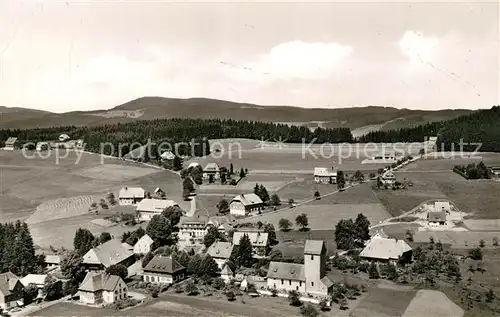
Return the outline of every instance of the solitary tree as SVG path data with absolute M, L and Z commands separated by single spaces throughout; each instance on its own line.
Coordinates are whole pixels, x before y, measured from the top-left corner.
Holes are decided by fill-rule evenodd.
M 364 175 L 361 171 L 357 170 L 354 175 L 355 176 L 353 176 L 355 180 L 359 182 L 363 182 L 364 180 Z
M 100 236 L 99 235 L 99 240 L 100 244 L 102 244 L 106 242 L 111 240 L 112 238 L 110 234 L 111 233 L 106 232 L 102 232 Z
M 338 171 L 337 174 L 337 186 L 339 190 L 340 190 L 344 189 L 345 185 L 345 179 L 344 172 L 342 171 Z
M 188 177 L 184 179 L 183 184 L 183 194 L 184 198 L 188 197 L 194 190 L 194 186 L 192 180 Z
M 232 175 L 234 174 L 234 168 L 232 163 L 230 163 L 229 174 Z
M 292 222 L 290 220 L 283 218 L 279 220 L 279 227 L 281 231 L 289 231 L 291 226 L 292 226 Z
M 317 201 L 318 200 L 321 198 L 321 195 L 319 191 L 315 191 L 314 193 L 314 197 Z
M 229 209 L 229 204 L 227 200 L 225 199 L 221 199 L 216 206 L 217 207 L 219 212 L 222 213 L 226 213 Z
M 358 234 L 357 238 L 364 241 L 370 239 L 369 231 L 370 223 L 367 218 L 366 216 L 365 216 L 361 213 L 359 213 L 356 218 L 355 223 L 356 230 Z
M 107 197 L 108 201 L 112 206 L 115 205 L 116 205 L 116 201 L 115 197 L 113 193 L 109 193 Z
M 252 260 L 253 250 L 251 242 L 247 234 L 244 234 L 240 239 L 239 244 L 237 248 L 236 260 L 238 266 L 249 267 L 251 267 L 252 263 Z
M 379 272 L 377 266 L 374 262 L 372 262 L 369 267 L 368 270 L 369 278 L 372 279 L 378 279 L 380 277 Z
M 301 227 L 301 231 L 306 231 L 306 229 L 308 225 L 308 218 L 306 214 L 305 213 L 301 213 L 303 214 L 298 215 L 295 220 L 296 224 L 296 225 Z
M 154 215 L 146 228 L 146 233 L 160 246 L 165 245 L 169 239 L 172 232 L 172 227 L 170 221 L 162 215 Z
M 276 193 L 272 195 L 270 199 L 273 206 L 277 206 L 281 205 L 281 202 L 279 197 Z
M 220 240 L 225 240 L 224 235 L 217 230 L 218 229 L 213 226 L 210 226 L 207 231 L 206 235 L 204 237 L 204 244 L 207 248 L 212 245 L 215 241 Z
M 289 198 L 288 203 L 291 209 L 292 207 L 293 209 L 295 202 L 293 198 Z

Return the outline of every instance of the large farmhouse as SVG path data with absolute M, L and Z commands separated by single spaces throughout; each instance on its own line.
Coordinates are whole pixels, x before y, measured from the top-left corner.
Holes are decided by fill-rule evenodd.
M 252 212 L 257 212 L 262 210 L 264 206 L 263 202 L 258 195 L 252 193 L 250 194 L 241 194 L 233 198 L 230 203 L 230 214 L 237 216 L 245 216 Z
M 202 217 L 198 215 L 197 217 L 182 217 L 178 225 L 179 231 L 179 238 L 182 240 L 203 240 L 207 232 L 208 228 L 208 217 Z
M 385 263 L 389 262 L 394 264 L 400 261 L 407 262 L 411 261 L 412 253 L 412 248 L 403 240 L 399 240 L 388 238 L 384 238 L 380 236 L 373 236 L 366 245 L 366 246 L 362 251 L 359 256 L 363 259 L 369 261 L 383 262 Z
M 111 275 L 101 272 L 88 272 L 83 281 L 79 287 L 79 294 L 81 303 L 96 305 L 99 304 L 108 304 L 124 300 L 128 298 L 128 289 L 126 284 L 119 276 Z
M 135 205 L 141 201 L 146 197 L 146 193 L 144 189 L 139 187 L 123 187 L 119 192 L 119 204 L 122 205 Z
M 170 256 L 166 256 L 156 255 L 144 268 L 144 272 L 143 277 L 144 281 L 157 284 L 173 284 L 180 281 L 184 279 L 186 271 L 185 267 L 179 263 Z
M 331 172 L 326 168 L 322 167 L 315 167 L 314 170 L 314 182 L 318 184 L 335 184 L 336 182 L 337 172 L 333 167 Z
M 173 200 L 157 199 L 152 199 L 148 198 L 143 200 L 137 205 L 136 210 L 137 214 L 138 212 L 138 217 L 140 221 L 149 221 L 156 215 L 160 215 L 165 209 L 169 207 L 178 206 Z
M 324 241 L 314 240 L 307 240 L 304 249 L 304 264 L 289 263 L 281 262 L 270 262 L 267 278 L 267 286 L 281 291 L 289 291 L 294 290 L 304 294 L 308 293 L 312 295 L 323 296 L 328 296 L 332 289 L 333 283 L 326 275 L 326 262 L 327 252 Z
M 125 248 L 119 240 L 112 239 L 88 251 L 83 257 L 83 263 L 89 270 L 98 271 L 102 271 L 111 266 L 112 265 L 121 264 L 127 267 L 131 266 L 135 261 L 135 257 L 133 252 Z
M 229 259 L 231 255 L 233 248 L 233 243 L 229 242 L 216 241 L 208 248 L 207 253 L 209 255 L 213 258 L 218 265 L 221 270 Z
M 238 231 L 233 233 L 233 244 L 237 246 L 239 245 L 241 239 L 245 234 L 249 237 L 253 250 L 253 257 L 261 257 L 265 256 L 268 250 L 269 242 L 269 238 L 268 233 L 262 232 L 252 232 Z

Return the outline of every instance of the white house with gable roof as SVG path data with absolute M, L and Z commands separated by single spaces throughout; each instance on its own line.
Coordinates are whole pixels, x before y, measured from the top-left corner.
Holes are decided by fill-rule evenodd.
M 80 301 L 85 304 L 97 305 L 100 304 L 110 304 L 119 301 L 124 300 L 128 298 L 128 288 L 126 284 L 119 276 L 107 274 L 103 272 L 88 272 L 83 281 L 79 287 L 79 291 Z
M 378 262 L 391 263 L 395 264 L 399 261 L 410 261 L 412 253 L 412 249 L 404 240 L 400 240 L 388 238 L 384 238 L 379 236 L 374 236 L 368 242 L 365 247 L 359 255 L 361 259 Z
M 230 203 L 230 214 L 237 216 L 245 216 L 252 212 L 257 212 L 263 209 L 264 205 L 263 201 L 262 201 L 258 195 L 253 193 L 249 194 L 241 194 L 233 198 Z
M 148 198 L 143 200 L 137 205 L 136 210 L 137 214 L 138 212 L 138 217 L 140 221 L 149 221 L 156 215 L 160 215 L 166 208 L 179 205 L 173 200 L 157 199 L 152 199 Z
M 120 206 L 121 205 L 135 205 L 141 201 L 146 197 L 146 193 L 144 189 L 139 187 L 123 187 L 119 192 L 118 198 Z
M 337 170 L 333 168 L 332 169 L 331 171 L 324 167 L 315 167 L 314 170 L 314 182 L 318 184 L 336 184 Z

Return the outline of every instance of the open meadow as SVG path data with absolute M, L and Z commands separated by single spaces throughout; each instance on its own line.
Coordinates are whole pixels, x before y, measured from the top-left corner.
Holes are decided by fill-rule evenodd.
M 311 174 L 314 167 L 335 167 L 340 170 L 352 172 L 358 170 L 372 172 L 388 164 L 361 164 L 364 159 L 381 153 L 394 151 L 398 154 L 406 154 L 417 155 L 422 145 L 418 144 L 402 144 L 398 145 L 388 144 L 332 144 L 318 145 L 281 143 L 268 143 L 262 147 L 260 142 L 253 147 L 242 146 L 239 150 L 237 143 L 231 144 L 225 143 L 225 148 L 206 157 L 190 159 L 187 163 L 196 162 L 203 166 L 210 162 L 214 162 L 221 166 L 229 167 L 232 162 L 236 170 L 246 168 L 250 171 L 257 173 Z
M 383 206 L 371 192 L 369 183 L 364 183 L 335 194 L 292 208 L 288 208 L 285 200 L 283 206 L 277 211 L 271 211 L 260 215 L 240 220 L 243 222 L 255 222 L 259 221 L 271 223 L 277 228 L 280 219 L 284 218 L 289 219 L 293 224 L 298 215 L 304 213 L 308 216 L 309 223 L 308 227 L 313 230 L 332 230 L 340 219 L 356 218 L 357 214 L 361 213 L 365 215 L 372 224 L 376 224 L 390 216 Z M 294 197 L 287 197 L 278 193 L 282 199 Z M 295 225 L 293 229 L 299 229 Z M 311 193 L 310 199 L 313 198 Z
M 392 216 L 397 216 L 414 208 L 424 201 L 431 199 L 447 199 L 453 201 L 459 209 L 474 219 L 493 219 L 500 218 L 500 201 L 497 196 L 500 191 L 500 182 L 489 180 L 467 180 L 452 171 L 454 164 L 468 164 L 482 160 L 464 159 L 422 159 L 408 165 L 399 170 L 395 174 L 397 179 L 401 181 L 407 179 L 414 185 L 406 190 L 373 190 Z M 482 161 L 489 165 L 500 165 L 500 154 L 485 153 Z
M 60 245 L 67 245 L 66 240 L 73 237 L 75 231 L 81 226 L 99 232 L 102 228 L 94 227 L 89 221 L 99 217 L 90 215 L 88 210 L 92 202 L 105 198 L 107 194 L 112 192 L 117 198 L 119 189 L 123 186 L 141 186 L 147 191 L 153 192 L 156 187 L 162 188 L 166 193 L 168 198 L 177 201 L 186 211 L 189 206 L 182 198 L 182 187 L 180 177 L 174 173 L 112 158 L 102 158 L 98 155 L 72 151 L 64 152 L 60 151 L 58 159 L 53 152 L 44 159 L 40 157 L 28 158 L 23 156 L 21 151 L 0 151 L 0 170 L 1 180 L 0 195 L 2 203 L 0 205 L 0 221 L 5 222 L 19 220 L 26 221 L 29 225 L 34 238 L 35 244 L 42 246 L 52 245 L 56 247 Z M 114 210 L 111 206 L 110 213 Z

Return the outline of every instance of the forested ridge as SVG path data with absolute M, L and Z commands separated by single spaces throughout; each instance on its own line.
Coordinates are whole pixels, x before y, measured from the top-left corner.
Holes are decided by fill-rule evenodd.
M 4 142 L 9 136 L 16 136 L 23 143 L 56 140 L 61 133 L 66 133 L 73 139 L 83 139 L 86 144 L 86 151 L 100 152 L 101 144 L 109 142 L 115 146 L 114 151 L 103 154 L 118 155 L 119 144 L 131 144 L 135 142 L 144 145 L 149 141 L 157 143 L 168 142 L 172 145 L 178 143 L 188 143 L 193 140 L 235 138 L 245 138 L 261 140 L 278 141 L 297 143 L 304 141 L 309 143 L 315 139 L 317 143 L 331 143 L 352 142 L 353 138 L 349 128 L 318 128 L 314 132 L 306 127 L 289 126 L 284 124 L 267 123 L 263 122 L 211 119 L 207 120 L 197 119 L 159 119 L 147 121 L 138 121 L 122 124 L 105 125 L 92 127 L 78 127 L 74 126 L 17 130 L 0 130 L 0 141 Z M 126 154 L 131 149 L 122 146 L 122 155 Z M 197 153 L 180 153 L 190 155 L 203 155 L 203 152 L 195 151 Z M 106 152 L 112 149 L 108 146 Z M 185 151 L 190 151 L 186 147 Z
M 239 120 L 203 119 L 158 119 L 147 121 L 138 121 L 90 127 L 82 127 L 72 126 L 18 130 L 0 129 L 0 143 L 4 143 L 9 136 L 17 136 L 22 143 L 56 140 L 61 133 L 66 133 L 74 139 L 83 139 L 86 144 L 86 150 L 94 152 L 101 152 L 101 143 L 109 143 L 114 145 L 114 149 L 107 147 L 103 154 L 118 155 L 119 144 L 122 145 L 121 155 L 128 153 L 132 148 L 123 145 L 135 143 L 145 145 L 149 140 L 157 144 L 167 142 L 172 145 L 179 143 L 187 144 L 193 140 L 198 140 L 198 144 L 206 145 L 204 148 L 186 146 L 178 150 L 178 154 L 198 156 L 207 154 L 208 148 L 208 139 L 243 138 L 294 143 L 308 142 L 323 143 L 335 143 L 350 142 L 368 143 L 423 142 L 428 136 L 438 136 L 438 149 L 449 150 L 454 149 L 459 151 L 461 139 L 465 143 L 482 143 L 480 151 L 500 152 L 500 106 L 496 106 L 490 109 L 474 111 L 473 113 L 450 120 L 430 123 L 415 127 L 386 131 L 375 131 L 354 139 L 349 128 L 318 128 L 312 131 L 308 127 L 252 121 Z M 475 151 L 476 145 L 464 146 L 464 150 Z

